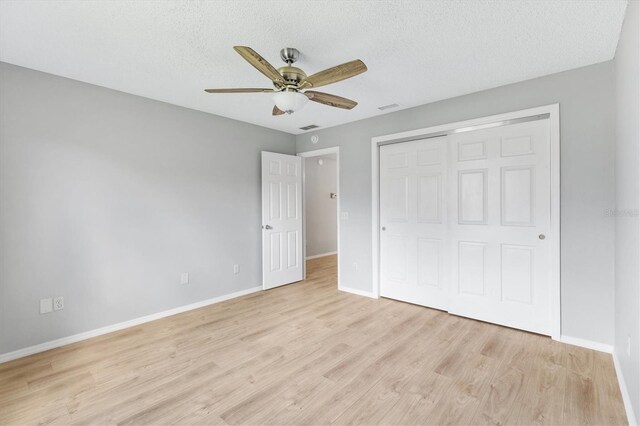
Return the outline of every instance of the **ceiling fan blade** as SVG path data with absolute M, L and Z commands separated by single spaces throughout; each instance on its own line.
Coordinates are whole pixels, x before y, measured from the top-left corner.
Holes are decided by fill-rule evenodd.
M 270 79 L 275 82 L 284 83 L 282 75 L 267 61 L 255 51 L 249 47 L 245 46 L 234 46 L 234 50 L 240 54 L 243 58 L 259 71 Z
M 303 93 L 312 101 L 316 102 L 330 106 L 349 110 L 353 108 L 357 105 L 357 102 L 346 98 L 321 92 L 311 91 L 307 91 Z
M 210 93 L 246 93 L 267 92 L 274 92 L 274 89 L 260 88 L 228 88 L 226 89 L 205 89 L 205 92 Z
M 330 84 L 347 79 L 367 71 L 366 65 L 360 60 L 355 60 L 328 69 L 317 73 L 305 78 L 301 83 L 300 86 L 306 85 L 312 87 L 318 87 Z
M 275 105 L 272 111 L 272 115 L 274 116 L 281 115 L 285 114 L 285 112 L 281 110 L 276 106 Z

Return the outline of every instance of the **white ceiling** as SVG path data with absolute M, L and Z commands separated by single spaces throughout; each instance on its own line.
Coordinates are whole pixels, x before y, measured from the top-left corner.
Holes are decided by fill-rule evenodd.
M 2 61 L 178 105 L 297 134 L 300 127 L 311 124 L 327 127 L 383 114 L 377 107 L 397 102 L 401 109 L 612 59 L 614 55 L 627 1 L 613 0 L 572 1 L 510 0 L 301 1 L 297 0 L 243 1 L 234 0 L 196 1 L 55 1 L 1 0 L 0 5 L 0 57 Z M 297 65 L 310 74 L 353 59 L 362 59 L 370 70 L 365 74 L 318 90 L 354 99 L 360 104 L 350 112 L 310 102 L 303 110 L 289 116 L 271 117 L 272 102 L 269 94 L 206 94 L 202 89 L 233 87 L 270 87 L 269 80 L 244 61 L 231 47 L 235 45 L 249 45 L 277 67 L 283 65 L 278 56 L 282 47 L 297 47 L 302 53 Z

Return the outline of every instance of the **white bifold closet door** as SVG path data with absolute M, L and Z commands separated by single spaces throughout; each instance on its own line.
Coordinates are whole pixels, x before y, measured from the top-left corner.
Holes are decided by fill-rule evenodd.
M 388 145 L 380 147 L 380 222 L 382 226 L 380 236 L 380 291 L 382 296 L 440 309 L 447 309 L 447 285 L 449 272 L 448 261 L 446 182 L 447 178 L 447 155 L 446 137 L 435 138 Z
M 546 238 L 550 230 L 550 163 L 549 120 L 539 120 L 467 132 L 456 133 L 443 137 L 384 146 L 380 148 L 380 210 L 381 238 L 380 289 L 383 296 L 449 311 L 454 314 L 544 334 L 551 334 L 551 303 L 550 298 L 551 248 Z

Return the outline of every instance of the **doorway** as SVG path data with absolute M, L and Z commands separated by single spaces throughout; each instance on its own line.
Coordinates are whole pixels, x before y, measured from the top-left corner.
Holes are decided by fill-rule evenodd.
M 340 209 L 339 186 L 339 147 L 330 148 L 306 152 L 297 154 L 302 157 L 303 171 L 303 243 L 305 262 L 305 278 L 309 262 L 320 262 L 324 259 L 330 261 L 332 256 L 338 266 L 337 276 L 339 288 L 340 281 L 339 252 L 340 241 L 339 234 L 339 213 Z

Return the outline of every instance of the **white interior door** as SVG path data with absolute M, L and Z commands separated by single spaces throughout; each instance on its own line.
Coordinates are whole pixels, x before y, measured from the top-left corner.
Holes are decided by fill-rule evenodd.
M 447 207 L 445 197 L 447 190 L 447 147 L 445 138 L 441 137 L 381 146 L 380 151 L 380 222 L 381 226 L 380 239 L 380 291 L 382 296 L 439 309 L 447 309 L 448 258 L 447 253 Z
M 382 296 L 440 309 L 459 315 L 548 335 L 552 333 L 551 294 L 552 271 L 551 246 L 548 237 L 551 229 L 550 136 L 549 120 L 539 120 L 474 131 L 457 133 L 445 137 L 380 146 L 380 292 Z
M 551 247 L 546 238 L 550 233 L 550 139 L 549 120 L 540 120 L 469 132 L 449 135 L 451 188 L 449 238 L 453 264 L 449 312 L 456 314 L 544 334 L 551 334 L 551 303 L 550 299 L 551 267 Z
M 267 289 L 302 280 L 303 276 L 302 226 L 302 185 L 301 158 L 296 156 L 267 152 L 262 152 L 262 230 L 263 252 L 263 288 Z

